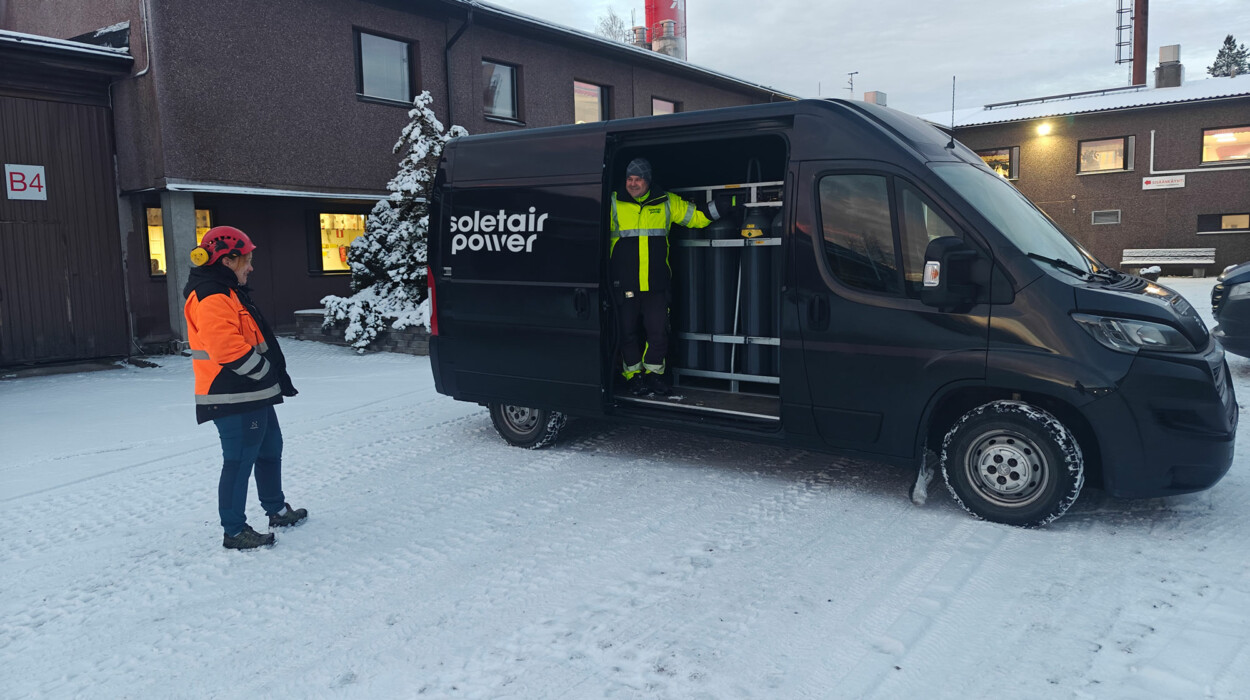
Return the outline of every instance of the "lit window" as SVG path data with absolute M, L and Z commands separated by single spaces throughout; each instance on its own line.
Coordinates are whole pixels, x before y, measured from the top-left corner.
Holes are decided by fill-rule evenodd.
M 365 214 L 356 214 L 321 213 L 319 217 L 321 264 L 320 271 L 329 272 L 344 272 L 349 270 L 348 259 L 348 250 L 352 242 L 365 232 Z
M 678 111 L 676 102 L 653 97 L 652 102 L 652 115 L 672 114 Z
M 1250 125 L 1237 127 L 1213 129 L 1204 129 L 1203 136 L 1202 163 L 1209 163 L 1250 159 Z
M 363 32 L 357 32 L 358 92 L 362 96 L 411 104 L 414 94 L 412 61 L 412 44 Z
M 597 85 L 578 81 L 574 81 L 574 111 L 575 123 L 582 123 L 600 121 L 607 119 L 606 98 L 607 89 Z
M 164 276 L 167 271 L 167 260 L 163 227 L 163 217 L 161 208 L 146 208 L 148 246 L 149 250 L 149 271 L 152 276 Z M 210 211 L 203 209 L 196 209 L 196 244 L 199 245 L 207 231 L 212 227 Z
M 977 153 L 988 166 L 1001 176 L 1008 179 L 1018 179 L 1019 147 L 1000 148 L 977 151 Z
M 1079 142 L 1078 173 L 1084 173 L 1133 170 L 1133 154 L 1134 136 L 1084 141 Z
M 486 116 L 515 120 L 519 121 L 520 117 L 518 108 L 516 67 L 482 60 L 483 80 L 483 103 Z

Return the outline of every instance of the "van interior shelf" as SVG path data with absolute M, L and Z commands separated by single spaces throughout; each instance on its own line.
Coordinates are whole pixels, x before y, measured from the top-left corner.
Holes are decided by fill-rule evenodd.
M 680 339 L 686 340 L 705 341 L 722 343 L 767 345 L 780 346 L 780 339 L 775 337 L 728 335 L 683 332 L 677 334 Z
M 672 242 L 681 247 L 720 247 L 777 246 L 781 245 L 781 238 L 756 238 L 752 239 L 742 238 L 734 239 L 679 239 Z

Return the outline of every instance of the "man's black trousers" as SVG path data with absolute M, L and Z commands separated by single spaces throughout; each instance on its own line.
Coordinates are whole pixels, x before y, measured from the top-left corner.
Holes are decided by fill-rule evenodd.
M 653 367 L 663 367 L 668 350 L 668 292 L 633 292 L 632 296 L 620 295 L 618 299 L 622 357 L 625 368 L 635 367 L 641 363 Z

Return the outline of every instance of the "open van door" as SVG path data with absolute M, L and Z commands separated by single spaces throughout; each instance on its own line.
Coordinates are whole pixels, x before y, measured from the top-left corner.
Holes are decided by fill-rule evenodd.
M 824 442 L 836 448 L 906 458 L 913 456 L 920 421 L 928 401 L 943 385 L 985 379 L 990 305 L 978 302 L 952 311 L 926 306 L 920 299 L 925 248 L 930 240 L 946 236 L 965 238 L 964 230 L 930 193 L 904 170 L 874 161 L 812 161 L 801 163 L 795 241 L 795 264 L 799 322 L 815 423 Z
M 554 134 L 537 129 L 525 138 L 495 139 L 489 137 L 451 142 L 445 151 L 432 227 L 431 272 L 435 280 L 439 334 L 432 360 L 443 391 L 461 400 L 595 414 L 602 410 L 604 394 L 601 300 L 605 243 L 602 174 L 605 137 L 602 126 L 564 130 Z

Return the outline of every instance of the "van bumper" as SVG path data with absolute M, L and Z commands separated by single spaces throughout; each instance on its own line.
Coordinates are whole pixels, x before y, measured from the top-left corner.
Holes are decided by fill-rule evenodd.
M 1204 490 L 1218 482 L 1229 470 L 1233 457 L 1239 411 L 1223 350 L 1214 342 L 1205 354 L 1167 359 L 1138 356 L 1117 391 L 1081 409 L 1099 438 L 1105 490 L 1114 497 L 1139 498 L 1168 496 Z

